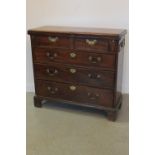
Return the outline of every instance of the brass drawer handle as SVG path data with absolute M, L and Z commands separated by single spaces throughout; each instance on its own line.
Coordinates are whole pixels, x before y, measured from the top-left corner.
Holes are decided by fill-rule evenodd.
M 76 90 L 76 86 L 73 86 L 73 85 L 69 87 L 71 91 L 75 91 Z
M 70 73 L 75 74 L 76 73 L 76 69 L 72 68 L 68 71 L 70 71 Z
M 94 75 L 89 73 L 88 76 L 89 78 L 96 79 L 100 79 L 101 77 L 101 75 L 100 74 Z
M 47 52 L 46 55 L 48 58 L 52 60 L 58 56 L 59 55 L 55 52 L 53 53 Z
M 87 94 L 89 98 L 89 99 L 93 100 L 97 100 L 100 96 L 99 94 L 95 94 L 88 92 L 88 94 Z
M 97 40 L 92 40 L 86 39 L 86 43 L 91 46 L 96 44 L 97 42 Z
M 48 67 L 46 70 L 46 73 L 47 71 L 48 75 L 53 76 L 57 74 L 58 74 L 58 70 L 56 69 L 55 68 L 52 72 Z
M 76 56 L 76 53 L 72 53 L 74 52 L 70 53 L 70 57 L 73 58 L 77 57 Z
M 52 36 L 48 37 L 48 40 L 53 43 L 57 42 L 58 38 L 59 37 L 50 37 Z
M 47 88 L 50 92 L 52 94 L 56 94 L 58 92 L 58 88 L 57 87 L 55 88 L 51 88 L 49 85 Z
M 88 59 L 90 61 L 93 63 L 101 62 L 102 58 L 101 60 L 101 57 L 97 56 L 99 57 L 95 57 L 89 56 Z

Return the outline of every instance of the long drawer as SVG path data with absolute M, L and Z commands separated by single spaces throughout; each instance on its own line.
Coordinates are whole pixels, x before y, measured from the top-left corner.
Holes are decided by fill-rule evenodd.
M 109 69 L 114 70 L 115 66 L 115 55 L 113 54 L 105 54 L 89 52 L 84 51 L 70 50 L 50 48 L 33 47 L 33 52 L 34 62 L 44 63 L 57 62 L 73 64 L 81 65 L 82 66 L 86 66 L 84 65 L 91 67 L 100 67 Z
M 61 82 L 67 82 L 78 83 L 96 87 L 103 88 L 111 88 L 111 90 L 114 86 L 114 72 L 110 71 L 105 71 L 102 69 L 96 69 L 81 67 L 79 67 L 71 65 L 65 65 L 54 63 L 50 65 L 38 64 L 36 64 L 34 65 L 35 73 L 37 79 L 48 80 L 56 81 Z
M 36 94 L 39 96 L 50 97 L 55 99 L 59 99 L 76 102 L 80 102 L 84 104 L 90 104 L 103 106 L 107 107 L 111 107 L 113 103 L 113 91 L 104 89 L 95 88 L 79 85 L 72 84 L 68 84 L 53 82 L 44 81 L 40 80 L 36 80 Z

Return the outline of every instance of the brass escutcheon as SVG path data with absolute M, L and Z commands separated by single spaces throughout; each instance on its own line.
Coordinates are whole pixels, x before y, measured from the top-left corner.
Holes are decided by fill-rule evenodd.
M 75 72 L 76 74 L 76 69 L 72 68 L 70 69 L 70 73 L 74 74 Z
M 50 37 L 52 36 L 48 37 L 48 39 L 49 41 L 54 43 L 55 42 L 58 40 L 58 37 Z
M 71 89 L 69 90 L 75 91 L 76 90 L 76 86 L 73 86 L 73 85 L 69 87 Z
M 92 40 L 86 39 L 86 43 L 89 45 L 91 45 L 91 46 L 96 44 L 97 42 L 97 40 Z
M 77 57 L 76 56 L 76 53 L 72 53 L 74 52 L 70 53 L 70 57 L 73 58 Z

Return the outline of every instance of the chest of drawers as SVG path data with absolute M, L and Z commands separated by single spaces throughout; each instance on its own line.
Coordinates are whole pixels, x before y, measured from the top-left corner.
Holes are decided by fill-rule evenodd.
M 108 29 L 84 28 L 62 27 L 45 26 L 38 28 L 28 30 L 28 34 L 30 34 L 31 40 L 33 63 L 34 76 L 35 88 L 34 105 L 37 107 L 42 107 L 42 101 L 45 100 L 53 102 L 57 101 L 62 102 L 67 104 L 71 104 L 83 106 L 103 110 L 107 113 L 107 117 L 111 120 L 115 120 L 122 103 L 122 97 L 121 92 L 122 82 L 123 60 L 123 51 L 125 43 L 125 38 L 126 30 L 116 29 Z

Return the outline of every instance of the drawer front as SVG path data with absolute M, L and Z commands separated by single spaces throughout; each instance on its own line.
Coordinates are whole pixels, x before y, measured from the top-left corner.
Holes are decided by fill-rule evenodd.
M 113 102 L 113 95 L 112 91 L 104 89 L 91 88 L 91 87 L 75 85 L 73 84 L 66 84 L 62 83 L 50 82 L 38 80 L 36 82 L 36 91 L 37 95 L 41 96 L 48 97 L 65 100 L 76 102 L 80 102 L 84 104 L 88 104 L 99 105 L 109 107 L 111 107 Z
M 75 42 L 74 46 L 75 44 L 75 49 L 86 50 L 93 50 L 97 51 L 108 52 L 110 50 L 109 47 L 109 41 L 106 39 L 102 40 L 104 39 L 89 38 L 90 37 L 86 38 L 77 38 L 76 37 Z
M 115 67 L 115 55 L 109 54 L 102 54 L 83 51 L 67 50 L 61 49 L 63 50 L 58 49 L 40 48 L 33 48 L 34 62 L 48 63 L 53 62 L 62 62 L 71 64 L 84 65 L 96 67 L 102 67 L 110 69 L 114 69 Z
M 32 40 L 32 45 L 37 46 L 44 46 L 57 47 L 70 48 L 72 45 L 71 38 L 67 36 L 62 36 L 52 35 L 50 36 L 33 36 L 31 40 Z
M 37 79 L 50 80 L 60 82 L 65 82 L 78 83 L 96 87 L 103 88 L 111 88 L 111 90 L 114 86 L 114 72 L 109 71 L 105 71 L 102 69 L 97 69 L 83 68 L 75 66 L 71 66 L 67 65 L 57 64 L 45 65 L 35 64 L 34 69 L 35 67 L 35 74 Z

